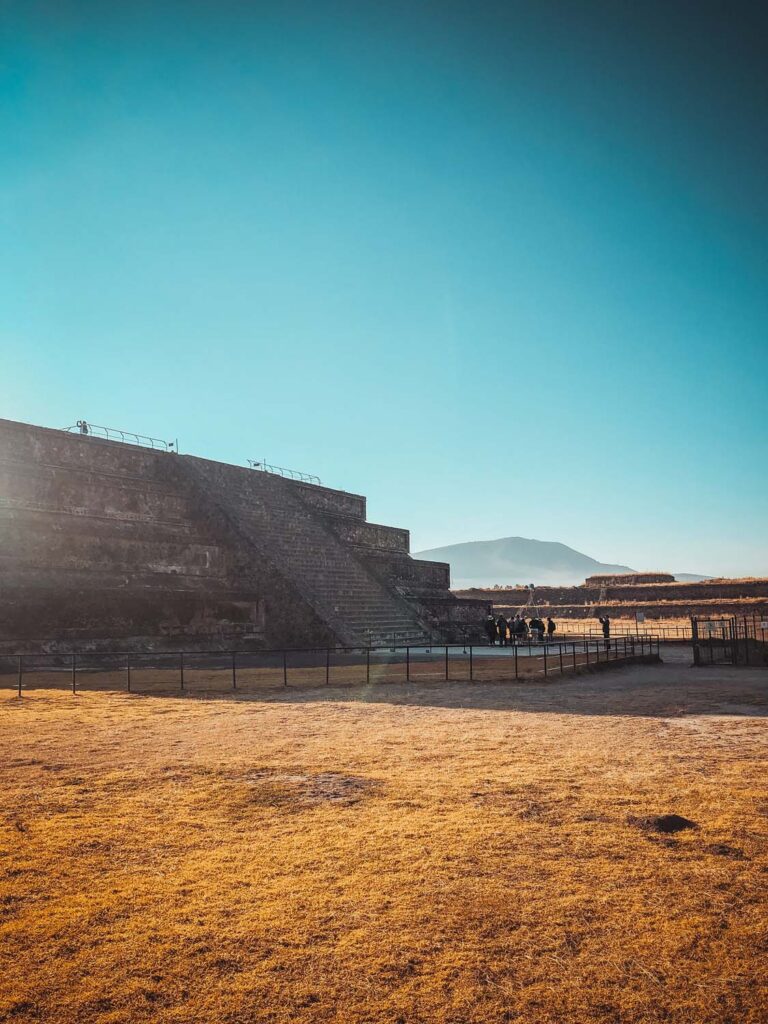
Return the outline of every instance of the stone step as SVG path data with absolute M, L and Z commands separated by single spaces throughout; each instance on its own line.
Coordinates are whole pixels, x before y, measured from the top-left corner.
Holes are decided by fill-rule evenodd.
M 180 461 L 190 470 L 192 479 L 220 509 L 240 538 L 244 538 L 270 561 L 342 640 L 359 644 L 371 633 L 382 634 L 395 632 L 418 636 L 423 633 L 415 610 L 401 597 L 381 582 L 326 525 L 318 511 L 304 502 L 288 481 L 266 474 L 241 470 L 183 456 Z

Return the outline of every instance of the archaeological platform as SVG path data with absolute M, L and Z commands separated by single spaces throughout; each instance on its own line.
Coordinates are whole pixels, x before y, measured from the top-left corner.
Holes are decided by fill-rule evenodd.
M 457 599 L 449 590 L 449 565 L 410 557 L 408 531 L 367 522 L 365 497 L 266 472 L 95 437 L 0 420 L 0 644 L 3 650 L 82 650 L 183 649 L 234 649 L 373 644 L 391 640 L 455 639 L 482 619 L 484 602 Z

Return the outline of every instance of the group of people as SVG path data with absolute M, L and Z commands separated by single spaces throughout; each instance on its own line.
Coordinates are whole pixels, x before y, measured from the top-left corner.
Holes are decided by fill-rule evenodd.
M 518 613 L 508 619 L 502 613 L 496 618 L 490 610 L 484 624 L 490 645 L 511 646 L 520 643 L 551 641 L 556 631 L 556 622 L 548 616 L 545 623 L 537 614 L 528 620 Z M 607 646 L 609 647 L 611 622 L 609 615 L 598 617 Z
M 528 620 L 518 613 L 508 619 L 501 613 L 497 618 L 489 611 L 485 624 L 485 629 L 490 645 L 510 646 L 531 641 L 540 642 L 546 639 L 551 641 L 556 631 L 556 624 L 552 618 L 548 617 L 545 623 L 537 614 Z

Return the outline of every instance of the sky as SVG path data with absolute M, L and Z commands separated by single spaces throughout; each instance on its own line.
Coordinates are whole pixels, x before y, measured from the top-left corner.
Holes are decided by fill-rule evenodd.
M 58 428 L 80 419 L 178 440 L 181 451 L 242 465 L 250 457 L 318 474 L 326 484 L 367 495 L 370 520 L 410 528 L 413 549 L 513 535 L 564 542 L 601 560 L 643 568 L 731 575 L 768 574 L 768 189 L 767 7 L 741 2 L 482 2 L 401 3 L 51 2 L 5 0 L 0 18 L 0 416 Z

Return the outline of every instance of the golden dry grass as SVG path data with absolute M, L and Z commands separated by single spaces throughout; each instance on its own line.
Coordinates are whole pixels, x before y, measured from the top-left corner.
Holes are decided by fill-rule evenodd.
M 671 632 L 677 630 L 683 631 L 690 639 L 691 625 L 691 617 L 673 617 L 653 618 L 647 617 L 643 623 L 636 623 L 634 615 L 625 617 L 615 616 L 611 617 L 612 632 L 614 635 L 633 634 L 637 632 L 655 635 L 666 630 Z M 565 635 L 582 634 L 585 630 L 600 634 L 601 628 L 597 616 L 593 615 L 582 618 L 556 618 L 558 632 Z
M 766 891 L 768 859 L 766 672 L 690 668 L 683 664 L 618 670 L 544 685 L 438 684 L 302 691 L 243 699 L 39 691 L 19 699 L 0 694 L 3 746 L 0 830 L 0 1019 L 16 1022 L 185 1022 L 332 1022 L 474 1024 L 489 1022 L 639 1024 L 658 1022 L 757 1024 L 768 1020 Z M 676 811 L 700 826 L 669 838 L 631 826 L 628 816 Z

